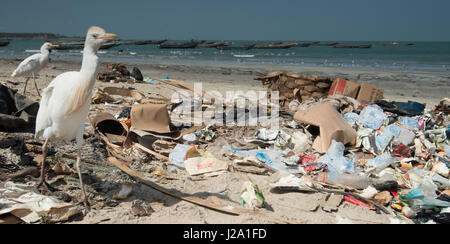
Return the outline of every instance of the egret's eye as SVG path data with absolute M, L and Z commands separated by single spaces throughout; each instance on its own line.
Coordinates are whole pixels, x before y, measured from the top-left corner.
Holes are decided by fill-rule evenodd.
M 92 36 L 96 39 L 98 39 L 99 35 L 97 34 L 93 34 Z

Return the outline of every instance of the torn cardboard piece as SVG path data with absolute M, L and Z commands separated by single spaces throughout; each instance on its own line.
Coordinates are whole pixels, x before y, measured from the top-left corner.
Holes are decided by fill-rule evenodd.
M 213 176 L 226 172 L 228 169 L 228 162 L 217 159 L 213 157 L 209 157 L 205 156 L 206 157 L 193 157 L 188 159 L 184 161 L 184 164 L 188 173 L 192 176 L 196 176 L 200 175 L 207 176 Z
M 346 144 L 355 145 L 357 137 L 357 133 L 339 113 L 329 104 L 323 103 L 325 104 L 319 104 L 311 107 L 307 110 L 300 110 L 294 115 L 294 119 L 299 121 L 305 123 L 320 127 L 320 134 L 313 143 L 313 148 L 321 153 L 325 153 L 331 145 L 332 140 L 334 140 Z

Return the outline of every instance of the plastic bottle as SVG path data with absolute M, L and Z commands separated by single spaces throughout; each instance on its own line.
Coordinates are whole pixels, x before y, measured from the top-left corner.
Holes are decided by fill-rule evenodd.
M 326 172 L 328 173 L 323 173 L 318 175 L 317 180 L 320 182 L 324 182 L 328 184 L 338 184 L 347 186 L 352 187 L 358 189 L 365 189 L 370 186 L 374 184 L 381 183 L 381 181 L 376 179 L 370 178 L 369 177 L 355 174 L 338 174 L 331 172 Z

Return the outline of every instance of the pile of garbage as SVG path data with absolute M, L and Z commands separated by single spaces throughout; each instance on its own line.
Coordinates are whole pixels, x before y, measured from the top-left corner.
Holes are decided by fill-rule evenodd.
M 446 106 L 447 98 L 433 110 L 426 109 L 424 104 L 377 100 L 372 101 L 361 99 L 361 85 L 353 95 L 337 94 L 328 95 L 332 84 L 343 80 L 293 74 L 286 72 L 275 72 L 258 79 L 271 86 L 268 91 L 280 90 L 281 113 L 260 115 L 247 111 L 244 118 L 268 122 L 279 119 L 279 127 L 273 128 L 271 123 L 262 123 L 251 126 L 228 126 L 204 123 L 192 124 L 183 117 L 177 116 L 177 108 L 184 107 L 191 109 L 212 106 L 195 97 L 206 93 L 194 94 L 194 88 L 185 82 L 166 79 L 157 81 L 185 91 L 192 96 L 183 95 L 177 102 L 166 99 L 166 103 L 157 104 L 144 101 L 143 95 L 133 89 L 119 88 L 104 88 L 99 94 L 133 97 L 133 103 L 117 113 L 102 112 L 93 114 L 90 118 L 90 126 L 104 143 L 111 163 L 135 179 L 164 193 L 189 202 L 228 213 L 232 211 L 217 208 L 193 196 L 181 196 L 168 193 L 149 183 L 151 181 L 134 171 L 149 161 L 171 165 L 174 171 L 185 170 L 192 180 L 202 180 L 231 172 L 239 172 L 264 176 L 275 176 L 276 180 L 270 185 L 274 192 L 299 191 L 306 193 L 323 193 L 330 194 L 323 211 L 335 211 L 343 201 L 402 219 L 407 218 L 417 223 L 450 223 L 450 118 Z M 240 199 L 242 208 L 256 209 L 266 207 L 264 193 L 253 181 L 243 183 Z M 152 175 L 167 179 L 166 167 L 153 167 Z M 56 207 L 69 211 L 67 215 L 54 217 L 66 219 L 72 212 L 66 205 L 51 200 Z M 124 200 L 131 191 L 127 185 L 115 198 Z M 118 66 L 110 70 L 115 79 L 125 70 Z M 0 192 L 12 187 L 21 187 L 7 183 L 1 186 Z M 102 73 L 105 80 L 113 78 Z M 380 94 L 379 89 L 371 89 L 376 94 Z M 212 114 L 210 122 L 216 122 Z M 311 207 L 311 211 L 315 211 L 317 207 Z M 207 109 L 202 109 L 203 116 Z
M 257 80 L 261 80 L 263 85 L 268 85 L 268 98 L 270 99 L 272 91 L 279 91 L 279 97 L 281 108 L 288 108 L 290 101 L 297 101 L 299 104 L 312 98 L 320 98 L 325 96 L 328 94 L 330 87 L 333 82 L 330 78 L 323 77 L 302 75 L 288 72 L 272 72 L 256 79 Z
M 100 71 L 97 77 L 99 81 L 115 83 L 126 82 L 130 83 L 139 82 L 143 82 L 143 77 L 141 72 L 138 68 L 134 67 L 131 73 L 124 64 L 108 64 L 105 70 Z
M 206 178 L 233 171 L 262 175 L 268 175 L 278 172 L 287 173 L 274 184 L 272 189 L 311 192 L 327 192 L 334 188 L 334 193 L 339 193 L 343 196 L 338 199 L 396 216 L 402 216 L 412 219 L 419 224 L 432 220 L 438 223 L 450 223 L 450 182 L 449 178 L 450 156 L 450 123 L 449 114 L 444 112 L 434 113 L 423 105 L 413 102 L 404 103 L 378 100 L 373 104 L 362 104 L 354 98 L 340 95 L 334 95 L 308 100 L 297 106 L 294 115 L 280 115 L 282 128 L 272 129 L 268 126 L 244 127 L 248 134 L 242 133 L 242 128 L 221 127 L 213 125 L 185 128 L 172 124 L 168 110 L 164 105 L 134 105 L 128 118 L 132 120 L 126 142 L 115 145 L 126 148 L 134 148 L 133 144 L 160 160 L 167 161 L 178 168 L 185 169 L 193 180 Z M 256 208 L 263 207 L 264 198 L 258 187 L 251 182 L 245 183 L 241 197 L 243 207 Z M 193 107 L 199 105 L 192 103 Z

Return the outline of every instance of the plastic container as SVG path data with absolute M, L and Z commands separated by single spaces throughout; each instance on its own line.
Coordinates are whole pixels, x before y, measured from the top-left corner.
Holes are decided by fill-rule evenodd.
M 359 120 L 363 125 L 363 126 L 367 128 L 378 129 L 384 124 L 384 122 L 387 118 L 382 109 L 377 105 L 372 105 L 368 106 L 362 110 L 359 116 Z

